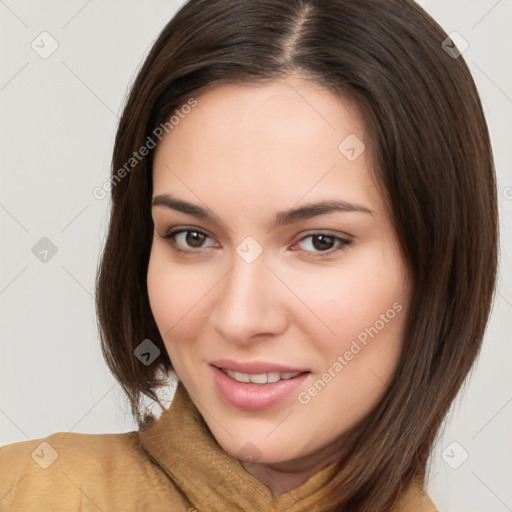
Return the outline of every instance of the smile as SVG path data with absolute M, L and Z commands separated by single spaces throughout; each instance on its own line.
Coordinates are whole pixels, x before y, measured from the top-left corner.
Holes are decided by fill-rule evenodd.
M 230 377 L 235 380 L 242 383 L 247 383 L 264 384 L 277 382 L 281 380 L 287 380 L 298 376 L 302 372 L 287 373 L 283 373 L 271 372 L 267 373 L 251 374 L 233 371 L 225 368 L 219 368 Z
M 306 379 L 310 377 L 311 372 L 282 372 L 245 373 L 211 365 L 210 367 L 213 373 L 213 381 L 216 389 L 221 399 L 228 404 L 238 409 L 249 411 L 260 411 L 268 409 L 296 395 Z

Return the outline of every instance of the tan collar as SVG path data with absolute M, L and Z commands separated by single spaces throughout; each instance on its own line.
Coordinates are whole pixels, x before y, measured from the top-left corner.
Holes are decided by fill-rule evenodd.
M 324 487 L 334 475 L 334 463 L 321 470 L 297 487 L 276 497 L 266 485 L 245 470 L 241 462 L 224 451 L 212 435 L 181 382 L 179 382 L 174 398 L 170 406 L 152 426 L 138 433 L 141 444 L 197 509 L 213 512 L 224 512 L 228 510 L 251 510 L 281 512 L 302 512 L 306 510 L 319 510 L 318 505 L 319 498 L 325 492 Z

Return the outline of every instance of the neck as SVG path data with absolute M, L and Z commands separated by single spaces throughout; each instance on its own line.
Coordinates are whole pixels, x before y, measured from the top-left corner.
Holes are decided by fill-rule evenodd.
M 335 453 L 330 457 L 314 461 L 289 461 L 282 463 L 263 463 L 241 462 L 245 469 L 268 487 L 276 497 L 283 493 L 295 488 L 305 482 L 315 474 L 322 469 L 333 463 L 339 458 L 339 454 Z

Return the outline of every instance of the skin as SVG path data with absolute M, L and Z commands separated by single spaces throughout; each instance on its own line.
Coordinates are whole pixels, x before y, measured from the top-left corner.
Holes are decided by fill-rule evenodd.
M 242 460 L 238 452 L 251 443 L 256 447 L 251 461 L 243 461 L 245 469 L 269 487 L 276 496 L 303 483 L 316 472 L 337 460 L 343 452 L 343 436 L 377 406 L 391 381 L 401 353 L 410 285 L 391 220 L 369 170 L 366 150 L 352 162 L 337 147 L 350 133 L 365 141 L 364 125 L 356 108 L 349 100 L 335 95 L 317 83 L 295 75 L 261 85 L 218 85 L 197 96 L 198 104 L 158 143 L 153 164 L 153 196 L 168 194 L 210 210 L 221 222 L 206 220 L 162 206 L 151 208 L 155 228 L 147 279 L 151 308 L 174 368 L 217 441 L 227 453 Z M 225 402 L 214 385 L 210 361 L 224 357 L 244 361 L 263 360 L 306 369 L 311 372 L 297 393 L 265 411 L 243 411 Z M 401 310 L 359 351 L 307 405 L 298 401 L 298 392 L 305 392 L 351 347 L 351 343 L 397 302 Z M 338 212 L 323 214 L 287 225 L 271 227 L 276 212 L 331 198 L 361 205 L 373 212 Z M 248 235 L 254 238 L 264 251 L 253 263 L 247 263 L 235 250 Z M 191 232 L 177 235 L 172 242 L 161 237 L 173 227 L 190 228 Z M 324 233 L 351 241 L 343 246 L 335 237 L 319 243 L 311 235 Z M 194 229 L 206 233 L 207 237 L 193 237 Z M 177 254 L 175 246 L 190 252 Z

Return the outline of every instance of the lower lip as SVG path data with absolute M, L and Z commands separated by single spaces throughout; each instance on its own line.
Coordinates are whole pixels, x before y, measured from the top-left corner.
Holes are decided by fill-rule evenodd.
M 251 411 L 258 411 L 267 409 L 275 405 L 291 395 L 302 384 L 310 373 L 303 373 L 293 378 L 265 384 L 245 383 L 239 382 L 232 378 L 216 367 L 212 366 L 216 387 L 223 399 L 231 405 L 244 410 Z

